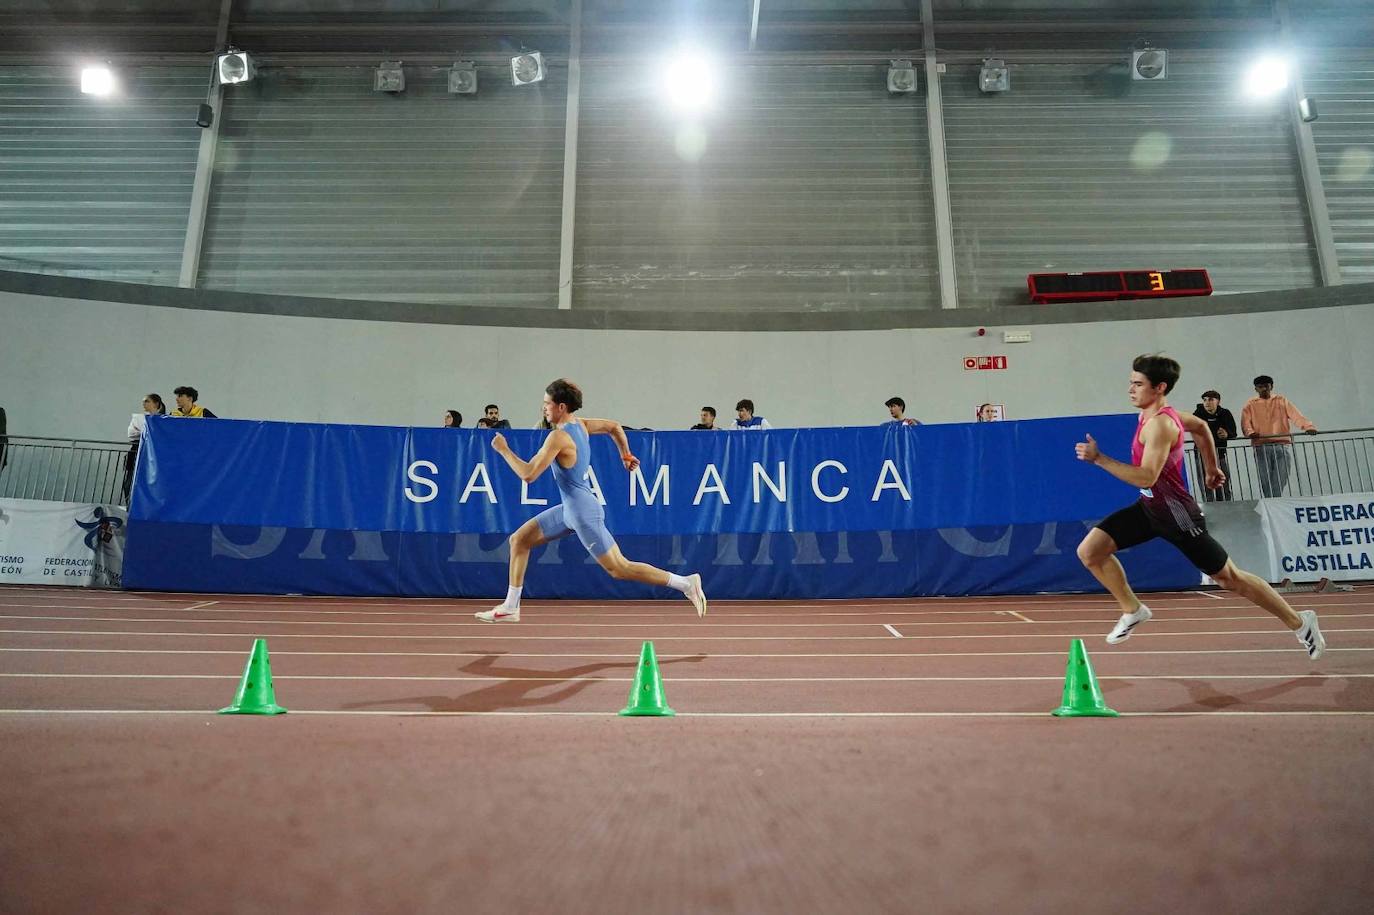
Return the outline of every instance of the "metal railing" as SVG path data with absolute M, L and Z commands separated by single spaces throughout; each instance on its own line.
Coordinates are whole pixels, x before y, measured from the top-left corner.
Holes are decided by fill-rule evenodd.
M 1374 428 L 1323 432 L 1315 434 L 1293 433 L 1290 444 L 1271 444 L 1261 440 L 1233 440 L 1226 450 L 1230 499 L 1219 498 L 1216 491 L 1205 491 L 1207 500 L 1234 501 L 1256 500 L 1262 497 L 1303 497 L 1374 491 Z M 1188 454 L 1187 465 L 1195 493 L 1204 493 L 1201 482 L 1204 478 L 1202 463 L 1191 440 L 1185 447 Z
M 29 499 L 51 501 L 112 504 L 127 504 L 123 491 L 125 479 L 126 456 L 130 450 L 130 443 L 8 435 L 0 444 L 0 498 Z

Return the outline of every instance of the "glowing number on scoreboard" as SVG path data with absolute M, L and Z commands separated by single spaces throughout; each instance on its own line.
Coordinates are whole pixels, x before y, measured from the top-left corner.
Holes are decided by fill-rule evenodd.
M 1151 291 L 1163 291 L 1165 287 L 1162 273 L 1153 271 L 1148 273 Z

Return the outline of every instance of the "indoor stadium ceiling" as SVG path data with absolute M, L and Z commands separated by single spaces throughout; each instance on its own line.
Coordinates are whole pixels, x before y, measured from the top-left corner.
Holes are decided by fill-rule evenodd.
M 5 0 L 0 5 L 0 63 L 52 61 L 77 53 L 171 61 L 215 51 L 222 9 L 229 6 L 227 40 L 267 61 L 311 63 L 342 62 L 378 55 L 404 56 L 500 53 L 519 47 L 538 48 L 554 59 L 567 52 L 574 0 L 99 0 Z M 590 56 L 645 52 L 688 39 L 727 52 L 806 54 L 913 52 L 922 49 L 921 0 L 581 0 L 583 53 Z M 936 48 L 963 52 L 1105 48 L 1146 40 L 1176 48 L 1246 47 L 1275 34 L 1275 0 L 933 0 Z M 1288 0 L 1300 40 L 1323 47 L 1368 47 L 1374 39 L 1373 0 Z

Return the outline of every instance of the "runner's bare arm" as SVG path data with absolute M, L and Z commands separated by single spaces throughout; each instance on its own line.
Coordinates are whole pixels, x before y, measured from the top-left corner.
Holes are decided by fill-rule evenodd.
M 620 423 L 612 420 L 591 418 L 581 419 L 590 434 L 607 434 L 611 436 L 619 451 L 622 462 L 627 470 L 633 470 L 639 466 L 639 461 L 631 452 L 628 441 L 623 428 Z
M 503 434 L 494 435 L 491 446 L 502 456 L 513 471 L 525 482 L 533 482 L 551 465 L 558 453 L 572 443 L 567 433 L 560 429 L 555 429 L 548 436 L 539 450 L 530 461 L 526 462 L 517 456 L 510 448 Z
M 1174 440 L 1175 428 L 1166 416 L 1157 416 L 1145 425 L 1143 432 L 1144 452 L 1139 466 L 1118 461 L 1101 453 L 1091 435 L 1086 436 L 1086 441 L 1076 445 L 1077 458 L 1097 465 L 1129 485 L 1139 488 L 1147 488 L 1154 485 L 1163 469 Z

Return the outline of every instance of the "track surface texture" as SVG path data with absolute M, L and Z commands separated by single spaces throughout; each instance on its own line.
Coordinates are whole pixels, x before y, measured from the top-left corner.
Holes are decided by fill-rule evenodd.
M 793 603 L 714 602 L 705 621 L 685 602 L 526 603 L 520 624 L 480 624 L 469 601 L 163 594 L 0 587 L 0 912 L 732 913 L 993 912 L 1367 912 L 1374 888 L 1374 587 L 1348 593 L 1291 595 L 1295 607 L 1318 609 L 1329 651 L 1314 663 L 1276 620 L 1223 591 L 1147 594 L 1156 617 L 1118 647 L 1102 642 L 1119 611 L 1098 595 Z M 1056 719 L 1070 639 L 1082 637 L 1115 719 Z M 255 637 L 267 639 L 282 717 L 223 717 Z M 675 718 L 621 719 L 642 641 L 653 640 Z

